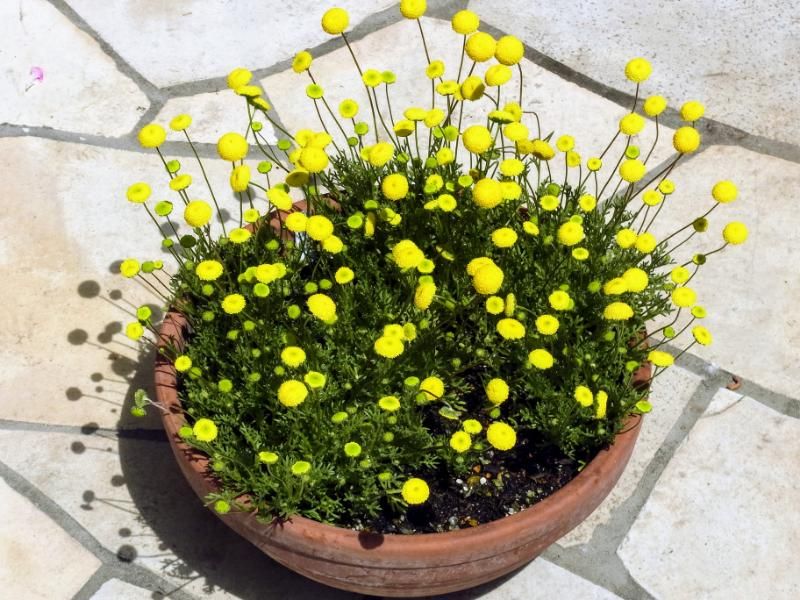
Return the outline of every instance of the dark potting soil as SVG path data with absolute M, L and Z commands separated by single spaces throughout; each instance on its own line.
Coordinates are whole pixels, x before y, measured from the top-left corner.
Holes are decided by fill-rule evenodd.
M 551 446 L 542 446 L 529 436 L 521 435 L 514 451 L 492 456 L 491 463 L 474 465 L 467 476 L 455 477 L 443 468 L 420 475 L 430 486 L 430 498 L 422 505 L 408 507 L 406 514 L 395 516 L 388 510 L 371 522 L 361 524 L 356 528 L 377 533 L 418 533 L 439 532 L 472 527 L 502 518 L 532 505 L 555 492 L 575 477 L 579 469 L 578 462 L 567 457 Z

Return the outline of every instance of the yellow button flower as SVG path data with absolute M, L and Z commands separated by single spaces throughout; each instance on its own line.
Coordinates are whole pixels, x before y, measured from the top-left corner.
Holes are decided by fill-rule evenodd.
M 657 245 L 657 241 L 655 237 L 652 233 L 646 232 L 638 236 L 635 243 L 636 250 L 644 254 L 649 254 L 655 249 Z
M 454 14 L 451 20 L 451 27 L 457 34 L 466 35 L 476 32 L 480 24 L 480 20 L 477 14 L 469 10 L 460 10 Z
M 426 502 L 430 493 L 428 484 L 423 480 L 419 478 L 411 478 L 404 483 L 401 490 L 401 494 L 406 503 L 410 505 L 418 505 Z
M 487 439 L 491 446 L 497 450 L 506 451 L 512 449 L 516 444 L 516 433 L 512 427 L 505 423 L 501 422 L 493 422 L 487 429 Z
M 538 317 L 535 322 L 536 328 L 539 333 L 543 335 L 553 335 L 558 331 L 560 324 L 557 318 L 551 315 L 546 314 Z
M 329 165 L 329 159 L 326 153 L 321 149 L 313 147 L 308 147 L 303 149 L 300 153 L 299 161 L 301 166 L 310 173 L 318 173 L 324 170 Z
M 637 159 L 631 159 L 623 161 L 619 168 L 619 175 L 625 182 L 634 183 L 640 181 L 646 173 L 646 168 L 644 164 Z
M 696 151 L 700 144 L 701 137 L 698 131 L 692 127 L 685 126 L 678 129 L 673 136 L 673 145 L 676 151 L 683 154 L 688 154 Z
M 252 78 L 252 73 L 244 68 L 240 67 L 232 70 L 227 77 L 227 84 L 230 89 L 235 90 L 245 85 L 249 84 Z
M 197 440 L 203 442 L 210 442 L 217 438 L 218 432 L 217 427 L 213 421 L 207 418 L 199 418 L 193 426 L 192 432 Z
M 290 214 L 285 218 L 284 223 L 287 229 L 293 232 L 303 232 L 306 230 L 308 218 L 304 213 L 298 211 Z
M 383 178 L 381 185 L 381 189 L 383 193 L 388 199 L 396 201 L 405 198 L 408 193 L 408 181 L 404 174 L 398 173 L 394 173 Z
M 507 400 L 510 392 L 508 384 L 503 379 L 497 378 L 493 378 L 485 385 L 485 392 L 490 403 L 496 406 L 498 406 Z
M 594 395 L 588 387 L 580 385 L 575 388 L 574 395 L 575 400 L 582 406 L 585 407 L 591 406 L 594 400 Z
M 653 363 L 655 366 L 664 368 L 670 366 L 674 363 L 674 357 L 670 354 L 666 352 L 658 350 L 653 350 L 648 353 L 647 360 Z
M 747 239 L 748 231 L 744 223 L 738 222 L 732 222 L 727 224 L 723 230 L 723 239 L 728 243 L 734 245 L 742 244 Z
M 344 99 L 339 105 L 339 115 L 346 119 L 351 119 L 355 117 L 358 113 L 359 107 L 356 101 L 351 99 Z
M 307 299 L 306 303 L 311 313 L 318 319 L 327 324 L 335 322 L 337 318 L 336 310 L 337 308 L 335 303 L 328 295 L 318 293 L 312 295 Z
M 427 310 L 430 306 L 434 298 L 437 288 L 435 284 L 430 282 L 419 283 L 415 291 L 414 300 L 415 307 L 419 310 Z
M 217 150 L 220 157 L 225 160 L 233 162 L 244 159 L 247 156 L 249 147 L 245 138 L 238 133 L 230 132 L 220 137 L 217 144 Z
M 641 132 L 645 125 L 645 119 L 636 113 L 631 113 L 622 117 L 619 122 L 619 131 L 625 135 L 632 136 Z
M 138 134 L 138 140 L 141 146 L 147 148 L 157 148 L 166 140 L 166 132 L 162 126 L 152 123 L 143 127 Z
M 569 310 L 572 304 L 572 300 L 568 293 L 561 290 L 556 290 L 547 297 L 550 305 L 554 310 L 561 311 Z
M 223 265 L 219 262 L 215 260 L 206 260 L 199 262 L 195 269 L 196 274 L 202 281 L 213 281 L 219 278 L 223 272 Z
M 295 73 L 301 73 L 308 70 L 312 63 L 313 59 L 312 55 L 307 51 L 301 51 L 296 54 L 293 60 L 292 64 L 292 68 Z
M 402 340 L 395 337 L 382 336 L 375 341 L 374 346 L 374 351 L 379 355 L 385 358 L 393 359 L 402 354 L 405 349 Z
M 529 130 L 524 124 L 517 122 L 513 122 L 506 125 L 503 129 L 503 135 L 512 141 L 517 142 L 521 142 L 525 141 L 529 134 Z
M 467 37 L 466 48 L 466 53 L 474 62 L 485 62 L 494 56 L 496 48 L 496 43 L 493 37 L 487 33 L 483 32 L 477 32 Z
M 652 72 L 652 66 L 645 58 L 638 57 L 631 60 L 626 64 L 625 71 L 626 78 L 635 83 L 640 83 L 648 79 Z
M 499 267 L 492 263 L 484 265 L 478 268 L 473 278 L 473 286 L 477 293 L 484 295 L 492 295 L 496 293 L 502 285 L 504 278 L 504 273 Z
M 246 300 L 241 294 L 235 293 L 225 296 L 221 304 L 223 311 L 228 314 L 237 314 L 243 311 L 246 306 Z
M 291 408 L 295 407 L 304 402 L 308 395 L 308 390 L 305 384 L 298 380 L 292 379 L 282 382 L 278 389 L 277 396 L 280 403 L 285 406 Z
M 498 87 L 508 82 L 512 76 L 512 72 L 510 68 L 502 64 L 497 64 L 488 68 L 484 76 L 486 85 L 493 87 Z
M 499 182 L 492 179 L 485 178 L 478 181 L 475 185 L 472 191 L 472 197 L 475 204 L 481 208 L 489 209 L 497 206 L 502 203 L 503 199 L 502 188 Z
M 382 397 L 378 400 L 378 406 L 383 410 L 389 412 L 395 412 L 400 408 L 401 404 L 399 398 L 395 396 L 391 395 Z
M 695 340 L 700 344 L 706 346 L 710 345 L 712 342 L 712 337 L 710 331 L 706 327 L 697 325 L 692 330 L 692 334 Z
M 128 187 L 126 194 L 126 197 L 128 201 L 135 204 L 143 203 L 151 196 L 151 188 L 146 182 L 137 182 Z
M 482 79 L 475 75 L 473 75 L 466 78 L 459 88 L 462 98 L 471 101 L 476 101 L 483 97 L 485 90 L 485 85 Z
M 297 346 L 288 346 L 281 351 L 281 361 L 286 365 L 290 367 L 295 368 L 302 364 L 306 359 L 306 354 L 304 350 Z
M 432 401 L 440 399 L 444 396 L 445 388 L 444 382 L 438 377 L 434 376 L 430 376 L 421 381 L 419 389 L 424 396 L 426 401 Z
M 554 358 L 551 353 L 544 349 L 534 349 L 529 354 L 528 359 L 529 363 L 538 369 L 543 370 L 551 368 L 554 363 Z
M 516 243 L 518 236 L 514 230 L 508 227 L 502 227 L 492 232 L 491 239 L 493 245 L 499 248 L 507 248 L 511 247 Z
M 727 179 L 723 181 L 720 181 L 715 184 L 712 189 L 712 197 L 718 202 L 722 204 L 726 204 L 735 200 L 738 194 L 738 190 L 735 184 Z
M 603 314 L 604 318 L 608 320 L 627 320 L 634 316 L 633 310 L 628 304 L 621 302 L 613 302 L 605 307 Z
M 519 39 L 512 35 L 506 35 L 497 40 L 495 51 L 495 57 L 499 63 L 510 66 L 518 63 L 522 58 L 524 54 L 524 48 L 522 43 Z
M 368 160 L 370 164 L 376 167 L 384 167 L 394 156 L 395 149 L 393 145 L 387 142 L 380 142 L 370 147 L 368 154 Z
M 465 431 L 455 431 L 452 435 L 449 441 L 449 444 L 452 449 L 458 453 L 463 453 L 470 449 L 472 442 L 471 436 Z
M 212 208 L 207 202 L 200 200 L 193 200 L 188 203 L 184 210 L 184 220 L 192 227 L 197 228 L 205 226 L 210 220 L 212 216 Z
M 400 5 L 400 11 L 403 16 L 408 19 L 417 19 L 425 13 L 426 9 L 426 0 L 401 0 Z
M 667 102 L 665 98 L 659 95 L 653 95 L 646 99 L 643 104 L 643 109 L 646 114 L 651 117 L 655 117 L 661 114 L 667 108 Z
M 493 140 L 490 132 L 485 126 L 479 125 L 474 125 L 467 128 L 462 134 L 462 138 L 465 148 L 469 151 L 475 154 L 483 154 L 492 146 Z
M 247 190 L 250 180 L 251 175 L 250 168 L 246 165 L 241 165 L 233 168 L 230 178 L 230 183 L 231 187 L 234 192 L 243 192 Z
M 622 278 L 626 284 L 629 291 L 636 293 L 644 291 L 650 282 L 647 274 L 644 270 L 634 267 L 628 269 L 623 273 Z
M 691 122 L 699 120 L 704 114 L 705 108 L 703 104 L 697 101 L 688 101 L 682 105 L 680 111 L 681 117 L 684 121 Z
M 406 239 L 397 243 L 392 249 L 392 257 L 396 265 L 402 269 L 407 269 L 416 268 L 425 258 L 424 254 L 413 241 Z
M 615 236 L 616 241 L 619 246 L 624 249 L 630 248 L 636 244 L 637 235 L 632 229 L 624 228 L 619 230 Z
M 343 285 L 351 282 L 354 278 L 354 273 L 351 268 L 345 267 L 341 267 L 334 273 L 334 278 L 336 282 Z
M 313 215 L 307 219 L 306 226 L 306 231 L 310 238 L 319 242 L 323 242 L 333 235 L 334 227 L 333 223 L 326 217 L 321 215 Z
M 497 322 L 496 329 L 503 339 L 512 340 L 522 339 L 525 336 L 526 330 L 523 324 L 518 320 L 511 318 L 504 318 Z
M 585 238 L 585 234 L 582 225 L 572 221 L 568 221 L 560 226 L 557 232 L 558 242 L 566 246 L 572 246 L 577 244 Z
M 190 115 L 186 114 L 180 114 L 173 118 L 170 122 L 169 127 L 174 131 L 182 131 L 188 128 L 192 124 L 192 119 Z
M 327 33 L 331 35 L 336 35 L 340 34 L 347 29 L 349 22 L 349 14 L 342 8 L 336 7 L 330 9 L 324 13 L 321 22 L 322 29 Z

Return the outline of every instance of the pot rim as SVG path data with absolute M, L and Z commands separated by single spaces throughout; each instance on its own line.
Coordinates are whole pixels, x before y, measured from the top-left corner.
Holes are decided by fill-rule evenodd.
M 640 431 L 641 415 L 630 415 L 626 421 L 626 427 L 617 436 L 609 448 L 603 449 L 570 481 L 547 497 L 516 513 L 474 527 L 443 532 L 406 534 L 390 533 L 370 533 L 327 524 L 296 515 L 284 520 L 275 519 L 268 524 L 257 522 L 255 513 L 233 512 L 219 516 L 236 529 L 255 530 L 270 538 L 271 543 L 307 552 L 315 556 L 323 555 L 325 546 L 318 543 L 335 538 L 335 550 L 332 554 L 340 559 L 344 550 L 374 562 L 377 553 L 386 558 L 430 555 L 432 549 L 442 554 L 442 564 L 459 564 L 442 549 L 449 547 L 485 554 L 496 554 L 499 548 L 510 550 L 519 545 L 525 529 L 563 528 L 557 517 L 567 511 L 581 511 L 582 500 L 621 457 L 626 463 Z M 162 407 L 161 416 L 168 438 L 185 476 L 201 498 L 211 492 L 219 491 L 221 487 L 208 468 L 209 457 L 185 443 L 177 434 L 185 420 L 177 390 L 177 374 L 171 361 L 159 351 L 156 355 L 155 376 L 156 397 Z M 159 349 L 171 342 L 178 347 L 183 347 L 186 318 L 180 313 L 171 309 L 165 316 L 159 330 Z M 649 378 L 652 366 L 645 362 L 634 374 L 634 385 L 643 383 Z M 580 520 L 586 517 L 596 506 L 592 506 Z M 559 536 L 571 529 L 574 525 L 565 529 Z

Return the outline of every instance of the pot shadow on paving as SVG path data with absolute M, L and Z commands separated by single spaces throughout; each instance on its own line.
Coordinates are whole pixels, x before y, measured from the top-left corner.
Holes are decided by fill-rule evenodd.
M 102 467 L 91 471 L 98 478 L 94 485 L 88 480 L 80 498 L 82 510 L 105 511 L 105 535 L 96 536 L 108 549 L 115 553 L 120 564 L 134 563 L 145 566 L 170 582 L 169 588 L 152 592 L 152 599 L 159 600 L 185 587 L 193 595 L 210 595 L 222 591 L 245 600 L 318 598 L 352 600 L 367 596 L 340 591 L 314 582 L 278 564 L 229 528 L 208 509 L 187 483 L 175 460 L 160 424 L 157 406 L 148 406 L 146 418 L 133 417 L 130 413 L 136 389 L 145 389 L 149 398 L 154 398 L 153 379 L 154 350 L 146 346 L 137 347 L 123 335 L 123 321 L 113 321 L 99 331 L 89 332 L 80 327 L 68 331 L 67 338 L 72 345 L 91 345 L 107 355 L 109 373 L 96 371 L 82 375 L 82 382 L 66 388 L 66 402 L 95 401 L 119 417 L 116 434 L 102 429 L 94 422 L 83 424 L 80 437 L 71 443 L 71 451 L 77 455 L 95 451 L 115 453 L 114 443 L 120 464 L 105 473 Z M 103 293 L 97 281 L 80 282 L 77 289 L 79 296 L 99 302 L 110 302 L 119 308 L 121 320 L 133 320 L 136 307 L 127 302 L 119 290 Z M 435 597 L 439 600 L 469 600 L 481 597 L 513 576 L 515 572 L 498 580 L 472 590 Z M 161 319 L 163 312 L 159 306 L 150 305 L 154 318 Z M 124 346 L 127 356 L 121 354 Z

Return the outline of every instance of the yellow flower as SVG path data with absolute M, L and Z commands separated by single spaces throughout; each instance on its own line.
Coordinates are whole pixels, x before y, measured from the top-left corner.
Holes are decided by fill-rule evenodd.
M 516 200 L 520 198 L 522 193 L 522 189 L 520 185 L 513 181 L 501 181 L 500 183 L 503 200 Z
M 354 273 L 351 268 L 345 267 L 340 267 L 336 272 L 334 276 L 335 281 L 340 284 L 344 285 L 350 282 L 354 279 Z
M 285 218 L 284 222 L 287 229 L 293 232 L 305 232 L 307 225 L 308 217 L 302 212 L 297 211 L 291 213 Z
M 344 243 L 337 235 L 331 235 L 324 239 L 322 245 L 323 250 L 332 254 L 337 254 L 341 252 L 344 248 Z
M 503 379 L 497 378 L 493 378 L 485 385 L 485 392 L 490 403 L 496 406 L 498 406 L 507 400 L 509 396 L 509 386 Z
M 587 260 L 590 254 L 587 249 L 582 247 L 577 247 L 579 248 L 574 248 L 571 252 L 572 257 L 578 261 L 582 261 Z
M 328 295 L 318 293 L 312 295 L 307 299 L 306 303 L 311 313 L 318 319 L 327 324 L 335 322 L 337 318 L 336 311 L 337 308 L 335 303 Z
M 321 22 L 322 29 L 327 33 L 331 35 L 336 35 L 340 34 L 348 27 L 349 21 L 349 16 L 346 10 L 336 7 L 330 9 L 324 13 Z
M 300 165 L 310 173 L 318 173 L 322 171 L 328 166 L 329 162 L 327 154 L 321 149 L 313 147 L 308 147 L 301 150 L 299 159 Z
M 548 314 L 540 316 L 536 319 L 535 324 L 538 332 L 543 335 L 553 335 L 558 331 L 560 324 L 557 318 Z
M 692 127 L 685 126 L 676 130 L 673 136 L 673 145 L 676 151 L 683 154 L 687 154 L 696 151 L 700 144 L 701 137 L 698 131 Z
M 138 134 L 138 140 L 141 146 L 147 148 L 157 148 L 166 140 L 166 131 L 159 124 L 152 123 L 143 127 Z
M 174 362 L 174 366 L 177 372 L 185 372 L 189 370 L 192 366 L 192 361 L 190 357 L 186 355 L 181 355 L 176 358 Z
M 291 197 L 282 187 L 274 186 L 266 192 L 267 197 L 270 203 L 280 210 L 287 211 L 291 209 L 293 202 Z
M 394 395 L 381 397 L 378 401 L 378 406 L 383 410 L 390 412 L 395 412 L 400 408 L 401 404 L 399 399 Z
M 597 157 L 592 157 L 587 160 L 587 167 L 590 171 L 594 172 L 598 171 L 602 168 L 602 164 L 603 164 L 601 159 Z
M 403 16 L 408 19 L 417 19 L 425 13 L 426 9 L 426 0 L 400 0 L 400 11 Z
M 235 244 L 240 244 L 244 243 L 250 239 L 252 234 L 249 230 L 242 228 L 235 228 L 229 232 L 228 237 L 231 242 Z
M 403 339 L 404 335 L 403 326 L 399 324 L 389 324 L 385 326 L 384 325 L 383 334 L 384 337 L 395 337 L 399 339 Z
M 387 142 L 380 142 L 369 148 L 368 155 L 368 160 L 370 164 L 376 167 L 382 167 L 388 163 L 393 158 L 395 150 L 393 145 Z
M 661 203 L 662 199 L 662 195 L 658 191 L 654 190 L 647 190 L 642 194 L 642 199 L 643 203 L 649 206 L 655 206 Z
M 252 73 L 247 69 L 239 67 L 231 71 L 227 77 L 227 84 L 230 89 L 235 90 L 249 83 L 252 78 Z
M 505 339 L 515 340 L 518 339 L 522 339 L 525 335 L 526 330 L 523 324 L 518 320 L 511 318 L 506 318 L 499 320 L 496 326 L 497 332 Z
M 263 93 L 260 87 L 253 85 L 246 85 L 238 88 L 234 91 L 238 95 L 243 96 L 254 100 L 260 97 Z M 267 104 L 267 110 L 270 106 Z
M 279 455 L 277 453 L 268 451 L 263 451 L 258 453 L 258 460 L 262 463 L 267 465 L 276 463 L 279 459 Z
M 309 388 L 315 389 L 319 389 L 323 388 L 326 382 L 326 376 L 320 372 L 314 371 L 310 371 L 304 375 L 304 381 Z
M 339 105 L 339 112 L 340 116 L 346 119 L 350 119 L 355 117 L 358 113 L 359 107 L 356 101 L 351 99 L 344 99 Z
M 499 166 L 499 169 L 502 175 L 509 177 L 514 177 L 520 175 L 524 170 L 524 163 L 518 159 L 514 158 L 510 158 L 502 161 Z
M 543 195 L 539 198 L 539 203 L 542 209 L 548 211 L 554 211 L 559 207 L 560 203 L 558 196 L 547 194 Z
M 325 240 L 333 235 L 334 227 L 332 222 L 327 217 L 320 215 L 313 215 L 307 219 L 306 226 L 306 231 L 310 238 L 319 242 L 324 242 Z
M 567 152 L 573 150 L 575 143 L 575 141 L 573 137 L 569 135 L 562 135 L 557 139 L 556 143 L 556 147 L 562 152 Z
M 402 340 L 395 337 L 382 336 L 375 341 L 374 345 L 374 349 L 377 354 L 383 357 L 391 359 L 395 358 L 404 352 L 404 346 Z
M 661 114 L 667 108 L 667 102 L 664 97 L 657 95 L 653 95 L 646 99 L 643 104 L 643 109 L 646 114 L 651 117 L 655 117 Z
M 466 270 L 469 276 L 473 276 L 477 273 L 478 269 L 485 265 L 494 264 L 494 262 L 490 258 L 483 256 L 471 260 L 467 265 Z
M 735 200 L 738 194 L 738 190 L 736 186 L 733 182 L 726 180 L 720 181 L 715 184 L 712 189 L 712 195 L 715 200 L 720 203 L 725 204 L 729 203 Z
M 508 82 L 512 76 L 512 72 L 510 68 L 502 64 L 497 64 L 488 68 L 484 76 L 486 85 L 493 87 L 498 87 Z
M 579 223 L 569 221 L 562 224 L 559 228 L 557 234 L 558 241 L 565 246 L 572 246 L 577 244 L 584 239 L 585 235 L 583 228 Z
M 397 135 L 401 137 L 407 137 L 411 135 L 416 130 L 416 126 L 415 122 L 409 119 L 403 119 L 396 122 L 394 126 L 394 130 Z
M 345 455 L 351 458 L 356 458 L 362 453 L 362 449 L 361 445 L 356 442 L 347 442 L 344 446 L 344 451 Z
M 374 88 L 383 83 L 383 79 L 381 73 L 374 69 L 367 69 L 362 76 L 362 80 L 366 86 Z
M 635 83 L 640 83 L 648 79 L 652 71 L 652 66 L 645 58 L 637 57 L 628 62 L 625 68 L 625 76 L 631 81 Z
M 628 269 L 623 273 L 622 277 L 629 291 L 636 293 L 643 291 L 649 285 L 649 279 L 647 274 L 644 270 L 634 267 Z
M 674 182 L 668 179 L 663 179 L 658 185 L 659 191 L 666 196 L 674 192 L 675 190 L 675 186 Z
M 193 200 L 186 205 L 184 212 L 184 219 L 189 225 L 195 228 L 203 227 L 210 221 L 212 214 L 212 210 L 210 205 L 204 201 L 200 200 Z
M 308 390 L 305 384 L 299 380 L 292 379 L 282 382 L 278 389 L 277 394 L 278 399 L 281 404 L 287 407 L 295 407 L 304 402 L 308 395 Z
M 625 249 L 630 248 L 636 244 L 637 238 L 637 234 L 633 230 L 628 228 L 625 228 L 618 231 L 615 237 L 617 243 L 621 248 Z
M 555 150 L 545 141 L 537 139 L 532 141 L 532 154 L 536 157 L 543 160 L 548 160 L 552 159 L 555 155 Z
M 634 314 L 632 309 L 628 304 L 621 302 L 613 302 L 605 307 L 603 315 L 606 320 L 629 320 Z
M 491 296 L 485 301 L 485 306 L 488 313 L 496 315 L 504 312 L 505 306 L 504 300 L 500 297 L 496 296 Z
M 417 331 L 416 327 L 413 323 L 409 322 L 403 325 L 403 339 L 407 341 L 413 341 L 417 336 Z
M 204 442 L 210 442 L 217 438 L 218 432 L 217 427 L 213 421 L 207 418 L 201 418 L 196 421 L 193 427 L 192 431 L 197 440 Z
M 444 396 L 445 389 L 444 382 L 439 377 L 431 376 L 422 380 L 420 384 L 420 391 L 424 394 L 426 401 L 431 401 L 439 399 Z
M 493 422 L 487 429 L 486 435 L 488 441 L 492 447 L 498 450 L 505 451 L 512 449 L 516 443 L 516 433 L 512 427 L 502 422 Z
M 625 293 L 629 290 L 627 281 L 621 277 L 616 277 L 606 282 L 603 286 L 603 293 L 606 295 L 620 295 Z
M 480 422 L 474 419 L 466 419 L 462 424 L 463 430 L 467 433 L 471 435 L 476 435 L 480 433 L 483 428 Z
M 697 299 L 696 293 L 693 289 L 686 287 L 676 287 L 671 294 L 671 299 L 676 306 L 684 308 L 689 307 L 696 303 Z
M 477 269 L 473 278 L 473 286 L 477 293 L 484 295 L 491 295 L 496 293 L 502 285 L 504 278 L 504 273 L 499 267 L 492 263 L 484 265 Z
M 463 35 L 467 35 L 476 31 L 480 24 L 479 16 L 470 10 L 460 10 L 454 14 L 451 20 L 451 28 L 457 33 Z
M 186 129 L 191 125 L 192 119 L 190 115 L 186 114 L 180 114 L 175 117 L 171 120 L 169 125 L 172 130 L 177 131 L 182 131 Z
M 297 367 L 306 360 L 306 353 L 302 348 L 295 346 L 288 346 L 281 351 L 281 361 L 286 365 L 293 368 Z
M 444 74 L 445 68 L 443 61 L 439 60 L 432 60 L 427 66 L 425 72 L 426 76 L 430 79 L 433 79 L 441 77 Z
M 629 159 L 631 160 L 626 160 L 619 166 L 619 176 L 625 181 L 631 183 L 637 182 L 643 178 L 646 172 L 646 167 L 642 162 L 637 159 Z
M 651 362 L 658 367 L 666 367 L 671 366 L 674 362 L 674 357 L 670 354 L 666 352 L 657 350 L 654 350 L 649 352 L 647 360 Z
M 586 407 L 591 406 L 594 400 L 593 394 L 589 388 L 582 385 L 580 385 L 575 388 L 574 397 L 578 402 L 581 406 Z
M 734 245 L 742 244 L 747 239 L 748 233 L 747 227 L 742 222 L 730 222 L 723 228 L 723 239 L 728 243 Z
M 502 188 L 499 182 L 493 179 L 483 178 L 476 183 L 472 191 L 472 197 L 475 204 L 481 208 L 490 209 L 495 207 L 503 202 Z
M 436 202 L 436 207 L 445 212 L 451 212 L 457 208 L 457 202 L 454 196 L 450 194 L 442 194 L 437 197 Z
M 307 184 L 309 180 L 309 173 L 306 169 L 297 167 L 293 170 L 286 176 L 285 181 L 286 184 L 291 187 L 301 187 Z
M 213 281 L 219 278 L 223 272 L 223 265 L 219 262 L 215 260 L 204 260 L 197 264 L 195 271 L 199 278 L 204 281 Z
M 233 162 L 244 159 L 247 156 L 249 147 L 245 138 L 237 133 L 231 132 L 225 134 L 219 138 L 217 145 L 217 150 L 220 157 L 224 160 Z
M 136 204 L 145 202 L 151 196 L 151 188 L 146 182 L 137 182 L 128 187 L 126 194 L 126 197 L 129 202 Z
M 243 220 L 247 223 L 254 223 L 258 221 L 261 216 L 258 210 L 253 208 L 254 209 L 246 209 L 243 214 Z
M 383 178 L 381 185 L 381 189 L 384 195 L 391 200 L 395 200 L 396 201 L 405 198 L 408 192 L 408 181 L 404 174 L 398 173 L 394 173 Z
M 684 121 L 691 122 L 699 120 L 704 114 L 705 108 L 703 104 L 697 101 L 689 101 L 684 103 L 680 110 L 681 117 Z
M 532 236 L 536 236 L 540 233 L 538 226 L 534 223 L 530 221 L 525 221 L 523 224 L 523 229 L 525 233 Z
M 710 331 L 706 327 L 697 325 L 692 330 L 692 334 L 695 340 L 700 344 L 706 346 L 710 345 L 712 342 L 712 337 Z
M 295 56 L 292 63 L 292 68 L 295 73 L 301 73 L 308 70 L 312 63 L 313 58 L 311 54 L 307 51 L 299 51 Z
M 417 505 L 425 503 L 429 496 L 429 486 L 425 481 L 419 478 L 411 478 L 404 483 L 401 490 L 401 494 L 406 503 L 410 505 Z
M 678 284 L 682 284 L 686 282 L 690 278 L 691 274 L 689 270 L 682 266 L 678 266 L 673 269 L 670 274 L 670 278 L 674 283 Z
M 585 212 L 590 212 L 596 208 L 597 202 L 595 196 L 588 194 L 584 194 L 579 197 L 578 202 L 581 209 Z
M 499 248 L 508 248 L 513 246 L 516 242 L 518 238 L 517 233 L 512 229 L 508 227 L 502 227 L 492 232 L 491 237 L 492 243 Z
M 496 42 L 492 36 L 484 32 L 475 32 L 466 40 L 466 53 L 474 62 L 485 62 L 494 56 L 496 48 Z
M 420 310 L 427 310 L 430 306 L 434 298 L 437 289 L 435 284 L 430 282 L 419 283 L 415 291 L 414 300 L 415 307 Z
M 512 35 L 506 35 L 497 40 L 495 51 L 495 57 L 499 63 L 510 66 L 518 63 L 522 58 L 524 54 L 524 49 L 523 45 L 519 39 Z
M 649 254 L 655 249 L 657 245 L 657 241 L 655 237 L 652 233 L 646 232 L 638 236 L 636 240 L 635 246 L 638 251 L 644 254 Z
M 292 474 L 296 476 L 301 476 L 306 474 L 310 471 L 311 467 L 311 463 L 307 461 L 303 460 L 299 460 L 292 464 L 291 469 Z
M 509 317 L 513 316 L 515 310 L 517 305 L 515 293 L 510 293 L 506 295 L 504 313 L 505 311 L 505 316 Z
M 221 304 L 223 311 L 228 314 L 238 314 L 246 307 L 246 299 L 240 294 L 235 293 L 235 294 L 226 295 Z
M 517 122 L 513 122 L 506 125 L 503 129 L 503 135 L 507 138 L 515 142 L 520 142 L 526 139 L 529 133 L 528 129 L 524 124 Z
M 549 304 L 554 310 L 561 311 L 569 310 L 572 304 L 572 300 L 567 292 L 561 290 L 557 290 L 550 294 L 548 298 Z
M 136 341 L 140 339 L 144 333 L 144 328 L 138 321 L 134 321 L 127 324 L 125 331 L 126 336 L 132 340 Z
M 529 354 L 528 359 L 529 363 L 538 369 L 543 370 L 551 368 L 554 363 L 554 359 L 551 353 L 544 349 L 534 349 Z
M 413 241 L 405 239 L 399 242 L 392 248 L 392 256 L 395 263 L 402 269 L 408 269 L 415 268 L 423 261 L 425 257 L 423 253 Z
M 596 393 L 595 399 L 596 407 L 595 418 L 600 419 L 605 418 L 606 414 L 608 395 L 605 391 L 601 390 Z
M 404 112 L 404 116 L 408 119 L 415 122 L 424 120 L 428 110 L 422 108 L 416 107 L 408 107 Z
M 465 431 L 455 431 L 452 435 L 449 441 L 449 444 L 452 449 L 458 453 L 463 453 L 470 449 L 472 442 L 471 436 Z
M 492 145 L 493 140 L 490 132 L 485 126 L 479 125 L 474 125 L 467 128 L 462 134 L 462 138 L 465 148 L 469 151 L 475 154 L 482 154 L 488 150 Z
M 170 180 L 169 185 L 170 189 L 174 191 L 181 191 L 187 188 L 192 183 L 192 179 L 191 175 L 187 174 L 182 174 L 177 176 Z M 233 184 L 233 175 L 231 178 L 232 186 Z
M 621 118 L 619 122 L 619 131 L 625 135 L 630 136 L 638 134 L 645 127 L 645 119 L 636 113 L 629 113 Z
M 581 163 L 581 159 L 580 154 L 574 151 L 570 151 L 566 153 L 566 162 L 569 167 L 578 167 Z

